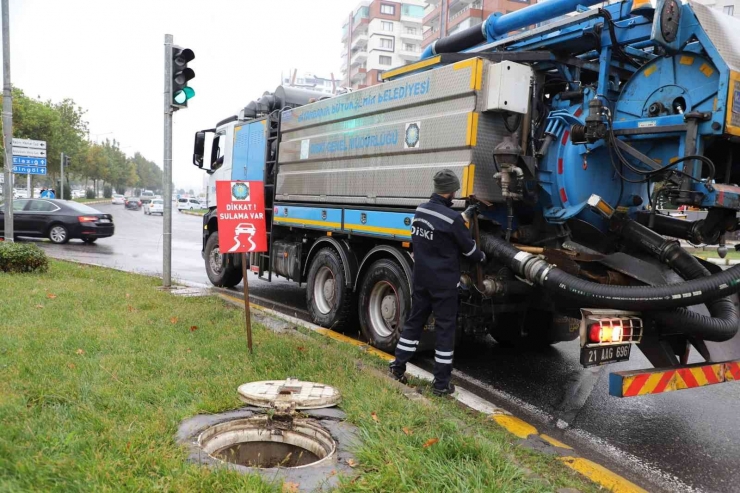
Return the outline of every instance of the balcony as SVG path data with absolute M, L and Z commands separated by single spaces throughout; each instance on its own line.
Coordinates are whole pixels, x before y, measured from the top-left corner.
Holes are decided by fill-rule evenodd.
M 352 30 L 353 36 L 358 30 L 362 30 L 366 32 L 367 32 L 367 27 L 369 23 L 369 19 L 367 17 L 357 20 L 353 23 Z
M 353 35 L 351 47 L 353 50 L 367 45 L 368 41 L 368 35 L 367 30 L 362 32 L 358 32 Z
M 401 40 L 410 41 L 417 43 L 423 40 L 423 36 L 422 32 L 421 27 L 417 27 L 419 28 L 415 28 L 415 34 L 410 33 L 406 31 L 406 29 L 402 30 L 399 36 Z
M 442 9 L 438 6 L 437 6 L 426 14 L 422 20 L 422 24 L 426 26 L 431 23 L 438 24 L 439 22 L 439 16 Z
M 448 30 L 453 28 L 468 18 L 483 19 L 482 2 L 478 1 L 465 6 L 460 10 L 455 13 L 450 15 L 448 23 Z
M 365 83 L 367 69 L 364 65 L 362 66 L 353 68 L 350 72 L 350 80 L 354 83 Z
M 448 11 L 449 20 L 451 21 L 458 16 L 472 9 L 482 10 L 482 0 L 468 1 L 458 0 L 450 1 L 450 5 Z
M 418 61 L 419 57 L 421 53 L 421 49 L 417 46 L 413 49 L 406 49 L 406 47 L 402 47 L 398 52 L 398 55 L 403 59 L 407 61 Z
M 355 51 L 353 50 L 350 62 L 353 67 L 363 64 L 367 59 L 368 54 L 366 49 L 362 49 Z
M 435 40 L 439 38 L 439 28 L 436 26 L 425 31 L 423 35 L 423 39 L 421 45 L 423 50 L 425 48 Z

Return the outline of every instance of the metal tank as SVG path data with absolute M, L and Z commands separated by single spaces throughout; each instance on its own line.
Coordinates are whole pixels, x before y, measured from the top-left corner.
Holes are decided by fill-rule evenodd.
M 492 63 L 481 59 L 469 59 L 441 68 L 285 111 L 282 115 L 276 199 L 283 201 L 318 202 L 399 206 L 414 206 L 429 198 L 433 174 L 447 167 L 457 174 L 462 184 L 461 197 L 473 195 L 488 201 L 501 201 L 500 191 L 494 179 L 493 149 L 507 134 L 501 113 L 487 112 L 487 79 Z M 529 94 L 526 83 L 519 90 Z

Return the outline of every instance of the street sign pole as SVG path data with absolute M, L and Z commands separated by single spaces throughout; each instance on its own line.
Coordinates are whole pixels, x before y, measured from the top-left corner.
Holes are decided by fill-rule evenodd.
M 172 101 L 171 84 L 173 65 L 172 53 L 173 35 L 165 34 L 165 57 L 164 78 L 165 82 L 164 93 L 164 140 L 163 179 L 164 193 L 163 224 L 163 287 L 167 289 L 171 288 L 171 238 L 172 216 L 172 128 L 173 110 L 171 106 Z
M 5 208 L 4 215 L 4 235 L 5 241 L 14 242 L 13 217 L 13 182 L 11 170 L 12 164 L 12 97 L 10 67 L 9 7 L 9 0 L 2 0 L 1 10 L 2 22 L 3 64 L 3 106 L 2 113 L 4 148 L 5 152 L 4 171 Z
M 59 197 L 58 198 L 62 200 L 64 200 L 64 168 L 65 156 L 63 152 L 61 154 L 60 161 L 61 179 L 61 183 L 60 187 L 61 193 Z
M 247 338 L 248 347 L 250 354 L 253 354 L 252 343 L 252 339 L 251 316 L 249 302 L 249 293 L 247 271 L 247 252 L 242 253 L 242 263 L 243 285 L 245 312 L 245 318 Z
M 27 197 L 29 198 L 33 198 L 33 192 L 31 186 L 31 175 L 29 172 L 27 175 Z

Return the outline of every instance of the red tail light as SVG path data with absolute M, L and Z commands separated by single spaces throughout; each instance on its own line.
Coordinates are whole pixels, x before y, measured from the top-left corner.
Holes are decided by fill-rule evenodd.
M 94 216 L 79 216 L 78 218 L 79 222 L 94 222 L 98 221 L 99 218 Z

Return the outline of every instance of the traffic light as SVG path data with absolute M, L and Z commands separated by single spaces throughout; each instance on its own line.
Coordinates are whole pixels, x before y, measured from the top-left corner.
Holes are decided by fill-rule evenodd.
M 192 69 L 187 67 L 187 64 L 195 58 L 194 52 L 190 49 L 177 46 L 173 46 L 172 51 L 173 65 L 171 87 L 172 101 L 171 103 L 174 109 L 187 108 L 187 101 L 195 96 L 195 91 L 190 87 L 188 87 L 188 81 L 195 77 L 195 73 Z
M 71 163 L 71 159 L 68 155 L 64 154 L 63 157 L 63 164 L 65 168 L 69 167 L 69 166 Z

